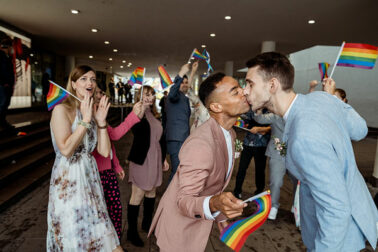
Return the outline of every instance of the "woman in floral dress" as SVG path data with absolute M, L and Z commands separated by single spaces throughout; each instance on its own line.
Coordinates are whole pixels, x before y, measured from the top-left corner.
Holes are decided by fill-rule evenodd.
M 96 75 L 94 70 L 88 66 L 78 66 L 71 72 L 67 86 L 67 90 L 77 96 L 82 102 L 78 102 L 71 96 L 62 103 L 54 108 L 51 120 L 51 132 L 53 144 L 56 153 L 56 157 L 51 176 L 49 196 L 48 215 L 47 251 L 122 251 L 117 235 L 108 214 L 96 162 L 91 153 L 96 147 L 99 154 L 105 157 L 109 156 L 111 146 L 106 128 L 106 118 L 109 107 L 108 99 L 104 96 L 101 100 L 97 109 L 93 109 L 93 96 L 96 85 Z

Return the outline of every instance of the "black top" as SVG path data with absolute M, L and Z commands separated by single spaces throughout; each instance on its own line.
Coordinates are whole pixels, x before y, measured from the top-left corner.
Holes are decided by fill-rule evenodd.
M 133 162 L 139 165 L 143 165 L 144 162 L 147 156 L 150 145 L 150 126 L 145 116 L 141 121 L 133 126 L 132 130 L 134 137 L 131 149 L 128 158 L 128 160 Z M 161 146 L 162 156 L 162 162 L 164 162 L 166 154 L 166 146 L 164 137 L 164 133 L 159 141 Z

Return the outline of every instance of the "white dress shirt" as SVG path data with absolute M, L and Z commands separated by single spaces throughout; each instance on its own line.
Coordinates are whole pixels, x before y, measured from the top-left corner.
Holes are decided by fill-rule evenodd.
M 232 140 L 231 133 L 222 127 L 221 128 L 224 135 L 227 147 L 228 153 L 228 169 L 226 179 L 227 180 L 230 174 L 231 168 L 232 168 L 233 158 L 232 151 L 233 153 L 232 146 Z M 206 197 L 203 203 L 204 214 L 206 219 L 211 220 L 215 220 L 215 216 L 216 217 L 221 213 L 218 211 L 213 214 L 211 212 L 209 204 L 210 198 L 213 196 L 209 196 L 207 197 Z
M 298 96 L 297 94 L 296 94 L 294 99 L 290 105 L 288 109 L 285 113 L 283 117 L 284 121 L 286 122 L 290 111 L 292 107 Z

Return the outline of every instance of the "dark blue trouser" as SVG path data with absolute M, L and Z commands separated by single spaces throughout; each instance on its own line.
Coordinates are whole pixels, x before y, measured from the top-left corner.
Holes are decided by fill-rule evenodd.
M 171 164 L 172 168 L 169 180 L 169 182 L 171 181 L 174 175 L 175 174 L 179 164 L 180 163 L 179 158 L 178 156 L 183 142 L 177 141 L 167 141 L 167 152 L 168 152 L 170 156 Z

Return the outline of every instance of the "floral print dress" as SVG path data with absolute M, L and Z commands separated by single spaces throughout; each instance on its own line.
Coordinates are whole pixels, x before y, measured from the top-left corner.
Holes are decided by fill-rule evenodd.
M 96 125 L 92 119 L 91 125 L 91 129 L 88 129 L 81 143 L 76 149 L 73 155 L 69 159 L 62 155 L 57 147 L 54 136 L 53 131 L 51 131 L 53 146 L 56 154 L 56 158 L 52 171 L 49 194 L 48 213 L 47 251 L 113 251 L 119 244 L 117 234 L 109 217 L 108 214 L 100 178 L 95 159 L 91 154 L 97 144 Z M 81 114 L 78 110 L 72 128 L 72 133 L 77 127 L 78 121 L 81 120 Z

